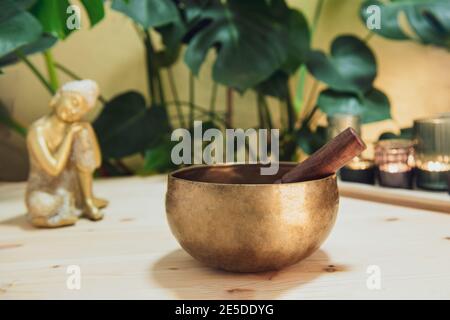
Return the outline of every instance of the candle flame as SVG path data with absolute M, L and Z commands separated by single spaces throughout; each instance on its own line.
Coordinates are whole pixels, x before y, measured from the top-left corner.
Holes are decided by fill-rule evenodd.
M 424 170 L 434 172 L 438 172 L 449 171 L 450 169 L 450 164 L 440 162 L 436 161 L 429 161 L 421 165 L 421 169 Z

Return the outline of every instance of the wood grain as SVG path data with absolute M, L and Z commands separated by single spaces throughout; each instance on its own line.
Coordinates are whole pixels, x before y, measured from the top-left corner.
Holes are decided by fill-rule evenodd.
M 311 299 L 319 298 L 332 299 L 354 298 L 358 299 L 425 298 L 450 299 L 450 216 L 431 212 L 347 198 L 342 198 L 338 220 L 332 233 L 321 249 L 299 264 L 280 271 L 258 274 L 234 274 L 211 269 L 198 263 L 182 250 L 172 236 L 166 222 L 164 209 L 165 177 L 102 180 L 95 183 L 98 194 L 111 200 L 105 220 L 98 222 L 82 220 L 74 227 L 51 230 L 33 229 L 24 219 L 23 184 L 0 185 L 0 299 L 89 299 L 93 298 L 154 299 Z M 79 265 L 82 273 L 81 290 L 68 290 L 66 286 L 68 265 Z M 378 265 L 381 270 L 381 290 L 369 290 L 366 285 L 369 265 Z

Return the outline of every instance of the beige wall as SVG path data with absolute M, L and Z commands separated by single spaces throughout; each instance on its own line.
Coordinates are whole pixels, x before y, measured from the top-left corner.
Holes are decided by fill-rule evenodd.
M 379 133 L 389 129 L 398 129 L 398 126 L 411 126 L 413 119 L 437 113 L 450 111 L 450 54 L 444 50 L 420 45 L 410 42 L 389 41 L 375 36 L 370 41 L 370 46 L 374 49 L 379 65 L 379 74 L 375 85 L 387 94 L 392 104 L 393 121 L 386 121 L 365 126 L 364 136 L 368 140 L 375 140 Z M 98 80 L 105 97 L 111 97 L 118 93 L 132 89 L 146 93 L 146 78 L 144 69 L 143 48 L 129 20 L 118 13 L 108 11 L 106 19 L 93 29 L 83 28 L 58 45 L 54 50 L 56 60 L 66 65 L 83 77 Z M 48 106 L 49 95 L 36 79 L 24 65 L 20 64 L 5 69 L 5 74 L 0 77 L 0 99 L 13 109 L 15 117 L 24 124 L 28 124 L 49 111 Z M 318 31 L 314 41 L 314 47 L 328 50 L 331 41 L 337 34 L 350 33 L 364 37 L 367 33 L 357 14 L 360 1 L 350 0 L 326 0 Z M 256 125 L 256 112 L 253 94 L 248 93 L 238 98 L 234 125 L 245 127 Z M 209 104 L 211 84 L 209 77 L 209 67 L 205 65 L 196 86 L 196 96 L 198 104 L 206 106 Z M 175 69 L 180 95 L 187 98 L 187 85 L 188 75 L 187 68 L 180 62 Z M 302 9 L 311 18 L 316 1 L 304 0 L 290 1 L 291 5 Z M 223 108 L 225 93 L 223 89 L 219 92 L 219 108 Z M 38 55 L 31 58 L 43 71 L 42 58 Z M 9 153 L 0 147 L 1 158 L 5 159 Z M 0 140 L 11 139 L 0 131 Z M 296 87 L 294 78 L 292 88 Z M 61 76 L 61 80 L 69 79 Z M 278 111 L 275 104 L 273 110 Z M 309 81 L 307 91 L 311 84 Z

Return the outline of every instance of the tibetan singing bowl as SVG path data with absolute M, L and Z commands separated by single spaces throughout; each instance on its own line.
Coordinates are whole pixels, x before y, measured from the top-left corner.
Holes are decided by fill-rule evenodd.
M 182 247 L 193 257 L 209 266 L 236 272 L 255 272 L 276 270 L 298 262 L 317 250 L 329 234 L 334 224 L 338 210 L 339 198 L 335 174 L 322 179 L 297 183 L 272 184 L 296 164 L 281 163 L 278 174 L 274 176 L 260 176 L 261 165 L 257 164 L 198 166 L 181 169 L 170 174 L 168 178 L 168 188 L 166 196 L 166 211 L 170 228 Z

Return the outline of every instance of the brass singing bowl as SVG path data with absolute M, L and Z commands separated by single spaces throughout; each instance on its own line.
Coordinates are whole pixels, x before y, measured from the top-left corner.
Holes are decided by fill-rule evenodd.
M 272 176 L 260 176 L 261 165 L 253 164 L 198 166 L 181 169 L 170 174 L 168 178 L 168 189 L 166 195 L 166 213 L 171 230 L 180 244 L 191 256 L 209 266 L 235 272 L 257 272 L 275 270 L 297 263 L 317 250 L 329 234 L 335 222 L 339 203 L 336 175 L 312 181 L 284 184 L 272 184 L 296 164 L 292 163 L 280 163 L 279 174 Z

